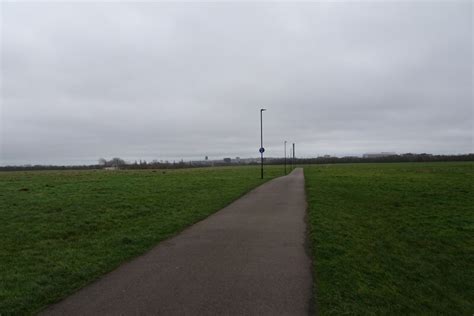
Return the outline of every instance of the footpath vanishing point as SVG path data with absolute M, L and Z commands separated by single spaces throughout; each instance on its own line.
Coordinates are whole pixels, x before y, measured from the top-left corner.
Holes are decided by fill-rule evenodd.
M 42 315 L 143 315 L 147 314 L 174 315 L 305 315 L 309 314 L 312 283 L 311 262 L 305 250 L 306 230 L 306 203 L 303 169 L 297 168 L 291 174 L 267 182 L 206 219 L 186 229 L 178 235 L 160 243 L 149 252 L 125 264 L 69 297 L 43 311 Z

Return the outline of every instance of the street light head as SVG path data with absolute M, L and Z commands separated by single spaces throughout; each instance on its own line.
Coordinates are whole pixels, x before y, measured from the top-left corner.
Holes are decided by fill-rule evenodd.
M 267 110 L 262 108 L 260 111 L 262 112 Z

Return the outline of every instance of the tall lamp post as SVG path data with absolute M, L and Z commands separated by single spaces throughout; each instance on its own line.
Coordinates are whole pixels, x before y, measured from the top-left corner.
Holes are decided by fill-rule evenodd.
M 293 151 L 292 149 L 293 152 L 292 159 L 292 166 L 294 164 L 295 156 L 295 143 L 293 143 L 292 145 L 293 149 L 292 147 Z
M 287 172 L 286 165 L 287 164 L 287 160 L 286 147 L 287 142 L 285 139 L 284 144 L 284 172 L 286 176 Z
M 265 150 L 264 151 L 263 142 L 263 124 L 262 113 L 267 109 L 262 109 L 264 108 L 260 109 L 260 118 L 261 136 L 261 146 L 259 150 L 259 151 L 261 155 L 261 179 L 263 179 L 263 154 Z

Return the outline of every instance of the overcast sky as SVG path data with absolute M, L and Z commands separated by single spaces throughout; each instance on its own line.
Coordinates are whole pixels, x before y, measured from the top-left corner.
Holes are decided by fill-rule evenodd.
M 248 3 L 189 3 L 106 2 L 62 3 L 2 2 L 1 7 L 1 147 L 0 164 L 51 163 L 66 164 L 95 163 L 99 157 L 111 158 L 116 156 L 132 161 L 136 159 L 203 159 L 206 154 L 212 159 L 227 157 L 257 157 L 260 144 L 259 108 L 264 107 L 264 141 L 268 156 L 283 156 L 283 140 L 296 143 L 297 157 L 324 155 L 358 155 L 368 152 L 391 151 L 397 152 L 462 153 L 473 152 L 473 6 L 471 1 L 393 1 L 389 2 L 357 1 L 353 2 Z

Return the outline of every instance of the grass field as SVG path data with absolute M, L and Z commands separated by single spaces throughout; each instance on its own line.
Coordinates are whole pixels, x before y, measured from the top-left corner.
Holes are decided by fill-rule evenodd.
M 121 262 L 143 253 L 161 240 L 175 234 L 191 224 L 203 219 L 263 182 L 257 167 L 241 167 L 237 168 L 214 168 L 170 171 L 89 171 L 5 172 L 0 174 L 0 314 L 31 314 L 65 296 L 118 266 Z M 267 167 L 266 180 L 282 174 L 282 167 Z
M 474 309 L 474 163 L 407 163 L 403 164 L 360 164 L 307 166 L 305 172 L 309 208 L 310 236 L 314 262 L 316 307 L 321 315 L 360 314 L 442 314 L 471 315 Z M 262 182 L 257 167 L 238 167 L 164 171 L 88 171 L 0 172 L 0 314 L 31 314 L 67 295 L 116 267 L 122 262 L 141 254 L 160 241 L 215 212 Z M 281 166 L 267 167 L 267 180 L 283 174 Z
M 305 168 L 305 173 L 309 207 L 310 235 L 314 263 L 316 306 L 321 315 L 335 315 L 352 314 L 365 315 L 376 314 L 473 315 L 474 308 L 474 163 L 408 163 L 394 164 L 321 165 Z

